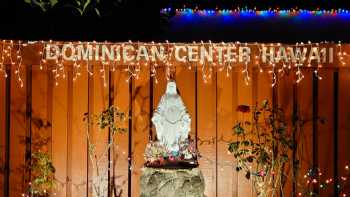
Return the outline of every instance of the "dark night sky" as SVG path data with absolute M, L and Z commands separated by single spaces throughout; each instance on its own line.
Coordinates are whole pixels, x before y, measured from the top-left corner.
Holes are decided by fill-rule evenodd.
M 41 11 L 26 4 L 21 0 L 3 0 L 1 5 L 1 18 L 0 39 L 39 40 L 43 39 L 68 40 L 77 40 L 120 41 L 135 40 L 148 41 L 152 40 L 159 41 L 167 40 L 176 41 L 209 40 L 220 41 L 269 41 L 292 42 L 312 40 L 312 41 L 335 40 L 350 41 L 350 17 L 346 20 L 330 19 L 282 19 L 236 18 L 226 22 L 219 17 L 195 18 L 190 19 L 178 17 L 172 17 L 169 21 L 159 15 L 159 9 L 168 5 L 179 7 L 188 2 L 201 8 L 213 8 L 217 5 L 221 8 L 228 8 L 245 6 L 262 8 L 275 7 L 285 8 L 296 7 L 312 9 L 317 7 L 326 8 L 350 8 L 350 1 L 343 3 L 339 1 L 313 0 L 304 0 L 286 1 L 268 0 L 236 1 L 232 0 L 212 1 L 194 0 L 190 1 L 138 0 L 127 0 L 118 7 L 113 8 L 107 3 L 113 0 L 105 0 L 106 6 L 101 8 L 102 17 L 98 17 L 92 14 L 88 14 L 82 17 L 77 15 L 71 8 L 60 5 L 46 13 Z

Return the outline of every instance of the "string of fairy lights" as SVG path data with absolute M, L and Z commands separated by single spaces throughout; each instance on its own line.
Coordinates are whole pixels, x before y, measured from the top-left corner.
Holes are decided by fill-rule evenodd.
M 14 71 L 15 76 L 20 87 L 23 87 L 23 66 L 23 52 L 27 47 L 40 46 L 37 50 L 37 54 L 31 54 L 39 59 L 38 64 L 42 71 L 44 67 L 51 68 L 55 85 L 59 85 L 59 78 L 66 79 L 68 67 L 72 67 L 73 73 L 73 81 L 77 80 L 85 70 L 90 76 L 99 75 L 103 80 L 105 88 L 107 85 L 107 76 L 109 71 L 115 72 L 120 70 L 128 73 L 127 83 L 132 78 L 139 81 L 141 69 L 149 69 L 153 78 L 155 83 L 158 83 L 158 74 L 157 70 L 162 67 L 166 69 L 165 76 L 169 80 L 176 66 L 183 66 L 190 70 L 196 70 L 201 72 L 204 83 L 211 79 L 214 72 L 226 72 L 226 76 L 229 77 L 233 68 L 238 67 L 242 68 L 241 72 L 244 78 L 245 83 L 248 85 L 251 79 L 250 74 L 253 66 L 258 68 L 260 73 L 268 72 L 271 76 L 272 80 L 271 84 L 272 88 L 277 82 L 278 76 L 282 76 L 287 72 L 294 71 L 296 78 L 296 84 L 304 79 L 303 68 L 313 67 L 316 76 L 321 80 L 323 78 L 319 74 L 319 69 L 323 67 L 322 63 L 317 64 L 308 62 L 303 59 L 299 59 L 295 62 L 289 61 L 270 62 L 264 63 L 261 61 L 262 51 L 262 47 L 276 47 L 280 46 L 299 47 L 318 47 L 322 45 L 330 45 L 335 46 L 337 63 L 337 67 L 345 67 L 347 63 L 350 59 L 341 42 L 335 44 L 331 42 L 327 42 L 313 43 L 309 42 L 305 43 L 302 42 L 291 45 L 287 45 L 279 43 L 247 43 L 233 42 L 227 43 L 223 42 L 219 43 L 208 42 L 178 43 L 171 43 L 167 41 L 164 43 L 156 43 L 152 42 L 146 43 L 134 42 L 130 41 L 125 43 L 97 42 L 69 42 L 68 45 L 87 45 L 92 44 L 95 50 L 100 45 L 110 44 L 131 45 L 136 47 L 142 45 L 148 47 L 157 46 L 161 45 L 165 47 L 165 58 L 161 60 L 156 60 L 152 59 L 147 61 L 139 60 L 130 61 L 126 63 L 116 59 L 107 61 L 101 58 L 93 62 L 90 60 L 79 60 L 77 56 L 73 56 L 72 60 L 68 61 L 63 58 L 61 53 L 53 62 L 46 59 L 46 46 L 54 44 L 61 47 L 68 43 L 52 41 L 20 41 L 4 40 L 0 42 L 0 51 L 1 55 L 0 64 L 0 72 L 4 78 L 8 76 L 6 68 L 9 64 Z M 181 62 L 175 62 L 173 53 L 176 47 L 185 45 L 188 46 L 210 46 L 214 47 L 213 52 L 213 62 L 191 62 L 188 58 Z M 252 62 L 248 62 L 245 58 L 242 62 L 238 62 L 237 58 L 230 62 L 221 62 L 219 56 L 220 52 L 216 47 L 231 47 L 236 49 L 242 46 L 256 47 L 258 49 Z M 91 69 L 91 65 L 95 65 L 99 65 L 99 72 L 95 72 Z M 281 53 L 277 51 L 277 56 Z
M 161 13 L 170 13 L 174 11 L 178 15 L 189 15 L 212 16 L 238 16 L 242 17 L 247 16 L 247 17 L 252 16 L 256 16 L 267 17 L 271 16 L 286 17 L 305 17 L 309 16 L 324 17 L 350 17 L 350 11 L 347 9 L 342 9 L 342 8 L 326 10 L 327 9 L 321 9 L 311 10 L 295 8 L 287 9 L 270 8 L 265 10 L 258 10 L 257 8 L 239 7 L 232 9 L 221 9 L 217 8 L 213 9 L 201 9 L 197 7 L 193 8 L 187 8 L 184 4 L 183 8 L 172 8 L 170 7 L 161 9 Z
M 340 196 L 345 197 L 349 195 L 344 190 L 349 186 L 350 172 L 349 165 L 345 165 L 343 168 L 345 172 L 344 174 L 338 177 L 331 177 L 333 178 L 326 177 L 322 177 L 324 176 L 320 168 L 313 168 L 309 169 L 305 175 L 303 177 L 306 184 L 304 188 L 300 191 L 298 192 L 298 196 L 317 196 L 317 194 L 312 190 L 317 186 L 320 191 L 325 190 L 335 184 L 337 184 L 338 185 L 334 185 L 338 188 Z M 333 179 L 338 179 L 336 180 Z

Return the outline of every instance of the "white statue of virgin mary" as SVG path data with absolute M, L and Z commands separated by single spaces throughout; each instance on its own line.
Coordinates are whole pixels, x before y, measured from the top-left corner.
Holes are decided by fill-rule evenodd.
M 161 144 L 165 145 L 170 151 L 179 151 L 179 142 L 183 141 L 188 138 L 190 130 L 191 120 L 186 108 L 181 98 L 177 92 L 176 83 L 173 81 L 168 81 L 167 86 L 165 94 L 162 96 L 157 108 L 152 118 L 152 121 L 156 129 L 157 137 Z

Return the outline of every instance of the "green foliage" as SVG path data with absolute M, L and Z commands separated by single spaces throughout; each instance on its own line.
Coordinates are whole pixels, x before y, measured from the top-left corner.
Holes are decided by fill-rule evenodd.
M 128 129 L 119 126 L 120 123 L 126 121 L 127 117 L 125 113 L 120 111 L 117 107 L 112 106 L 107 109 L 101 112 L 100 114 L 96 115 L 90 115 L 86 112 L 84 115 L 83 121 L 91 125 L 95 124 L 99 126 L 100 130 L 104 129 L 109 128 L 113 134 L 117 132 L 126 132 L 127 130 Z
M 52 8 L 53 8 L 58 5 L 60 5 L 64 7 L 69 7 L 74 9 L 75 10 L 82 16 L 89 12 L 94 12 L 97 16 L 101 17 L 100 8 L 101 6 L 102 8 L 102 4 L 101 0 L 50 0 L 22 0 L 26 3 L 34 7 L 38 7 L 44 12 L 46 12 Z M 112 5 L 116 5 L 122 2 L 120 1 L 122 0 L 114 0 L 116 1 L 112 3 Z
M 55 169 L 48 153 L 42 152 L 36 152 L 32 154 L 32 159 L 30 168 L 31 168 L 32 177 L 33 177 L 29 188 L 28 189 L 28 193 L 32 194 L 32 196 L 49 196 L 50 192 L 54 189 L 56 184 L 55 183 L 54 179 Z
M 251 114 L 251 120 L 242 120 L 237 122 L 233 128 L 233 135 L 235 140 L 231 141 L 228 145 L 228 149 L 237 161 L 236 171 L 244 171 L 246 179 L 252 179 L 258 196 L 268 196 L 268 193 L 276 195 L 274 192 L 282 188 L 287 175 L 285 166 L 291 162 L 290 156 L 295 143 L 291 135 L 292 128 L 285 119 L 283 110 L 271 108 L 268 100 L 264 100 L 260 106 L 254 106 L 252 112 L 250 110 L 247 106 L 239 106 L 236 110 L 244 114 Z
M 26 163 L 20 169 L 24 172 L 23 177 L 27 184 L 25 188 L 25 196 L 40 197 L 47 197 L 52 195 L 54 190 L 56 186 L 55 173 L 55 169 L 53 165 L 52 161 L 48 152 L 48 146 L 51 140 L 48 133 L 51 126 L 51 124 L 49 121 L 42 119 L 38 117 L 33 116 L 31 117 L 32 125 L 32 134 L 31 138 L 28 136 L 19 136 L 19 141 L 22 145 L 31 147 L 30 152 L 27 149 L 26 156 Z
M 89 6 L 92 6 L 92 2 L 93 4 L 92 0 L 75 0 L 73 5 L 74 5 L 73 7 L 81 14 L 79 15 L 83 15 L 86 11 Z M 95 7 L 94 9 L 97 10 L 99 10 Z M 99 2 L 98 0 L 97 2 Z
M 42 11 L 46 12 L 49 9 L 54 7 L 58 2 L 58 0 L 24 0 L 24 2 L 30 4 L 30 5 L 39 7 Z
M 86 134 L 88 146 L 88 154 L 91 166 L 94 170 L 94 175 L 92 178 L 91 183 L 93 192 L 93 196 L 104 197 L 106 192 L 108 191 L 108 185 L 107 178 L 109 174 L 115 166 L 115 159 L 107 169 L 105 165 L 109 160 L 109 154 L 115 147 L 115 134 L 118 133 L 126 132 L 127 128 L 123 127 L 122 125 L 129 117 L 124 113 L 120 111 L 117 107 L 111 106 L 97 115 L 90 115 L 85 112 L 83 120 L 87 125 L 86 130 Z M 109 132 L 110 138 L 101 155 L 101 151 L 96 151 L 96 144 L 102 142 L 98 141 L 94 141 L 92 137 L 92 133 L 89 128 L 92 128 L 94 125 L 99 127 L 92 132 Z M 111 155 L 112 158 L 117 158 L 117 155 Z

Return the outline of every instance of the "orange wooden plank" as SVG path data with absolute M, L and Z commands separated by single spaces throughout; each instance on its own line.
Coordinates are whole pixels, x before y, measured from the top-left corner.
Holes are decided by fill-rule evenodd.
M 39 68 L 39 65 L 33 65 L 32 68 L 32 115 L 31 119 L 32 137 L 31 148 L 33 153 L 38 151 L 47 153 L 52 156 L 52 97 L 52 83 L 50 75 L 51 75 L 51 71 L 48 71 L 46 65 L 43 70 Z M 47 143 L 41 144 L 41 143 L 47 140 Z
M 232 77 L 232 99 L 231 97 L 232 103 L 232 117 L 231 119 L 232 125 L 238 120 L 238 114 L 236 110 L 237 106 L 239 105 L 238 100 L 238 76 L 240 73 L 232 69 L 231 73 Z M 239 189 L 238 187 L 239 181 L 238 177 L 239 179 L 238 173 L 234 170 L 233 171 L 232 184 L 233 192 L 232 190 L 232 195 L 233 197 L 237 197 L 238 195 Z M 234 158 L 232 154 L 231 156 L 233 160 L 233 170 L 237 164 L 237 162 Z M 232 134 L 232 127 L 231 128 L 231 136 Z
M 6 119 L 6 94 L 6 78 L 2 75 L 0 75 L 0 132 L 0 166 L 3 168 L 5 164 L 5 160 L 6 142 L 6 135 L 5 137 L 6 132 L 5 127 L 6 127 L 5 123 Z M 4 189 L 4 174 L 2 173 L 0 173 L 0 194 L 3 195 Z
M 49 92 L 48 91 L 48 79 L 47 70 L 40 70 L 38 66 L 32 66 L 32 116 L 31 120 L 32 130 L 32 152 L 42 151 L 49 153 L 49 148 L 51 145 L 51 124 L 48 119 L 49 118 L 48 101 Z M 49 140 L 47 144 L 40 145 L 37 143 L 48 138 Z
M 62 78 L 58 79 L 58 85 L 53 84 L 53 99 L 52 104 L 53 102 L 52 117 L 52 158 L 53 164 L 56 170 L 55 174 L 55 178 L 57 181 L 57 186 L 56 195 L 59 197 L 66 197 L 67 193 L 67 140 L 68 130 L 67 117 L 68 97 L 67 93 L 68 83 L 66 79 L 61 79 Z
M 218 134 L 218 173 L 218 196 L 235 196 L 236 194 L 237 186 L 236 177 L 234 169 L 234 165 L 235 165 L 233 156 L 228 152 L 228 143 L 233 139 L 233 135 L 232 129 L 234 122 L 232 119 L 233 113 L 233 103 L 235 100 L 231 98 L 235 93 L 233 87 L 233 83 L 234 79 L 231 75 L 227 76 L 226 71 L 218 72 L 218 86 L 217 84 L 218 92 L 217 99 Z M 228 73 L 231 74 L 231 72 Z
M 116 183 L 117 193 L 121 192 L 122 196 L 128 196 L 128 133 L 126 132 L 124 133 L 120 133 L 116 134 L 115 139 L 115 144 L 116 142 L 115 148 L 114 161 L 115 183 Z M 114 72 L 115 78 L 114 84 L 115 86 L 115 101 L 114 105 L 118 107 L 124 113 L 128 114 L 129 104 L 129 85 L 126 81 L 128 77 L 126 72 L 121 69 L 119 69 Z M 128 121 L 126 121 L 120 126 L 127 128 L 128 126 Z
M 86 133 L 87 131 L 87 127 L 83 120 L 84 113 L 88 112 L 88 75 L 86 72 L 82 72 L 78 79 L 71 82 L 73 90 L 72 101 L 67 101 L 72 103 L 73 110 L 72 111 L 72 127 L 71 134 L 68 135 L 71 137 L 71 152 L 72 162 L 71 166 L 72 196 L 87 196 L 87 186 L 88 174 L 87 170 L 88 166 L 87 150 L 88 152 L 87 143 Z M 101 144 L 103 143 L 101 140 Z
M 339 115 L 338 113 L 339 119 L 338 144 L 338 175 L 341 176 L 347 175 L 349 171 L 345 169 L 346 165 L 350 166 L 350 156 L 348 152 L 350 148 L 350 106 L 350 93 L 349 89 L 350 85 L 350 71 L 346 70 L 341 70 L 339 74 Z M 350 189 L 346 189 L 344 192 L 348 193 Z
M 21 67 L 21 78 L 23 81 L 23 86 L 22 88 L 14 69 L 11 70 L 12 74 L 11 83 L 11 122 L 10 129 L 11 127 L 10 142 L 10 196 L 20 196 L 24 191 L 24 171 L 23 167 L 25 163 L 25 145 L 22 140 L 26 133 L 26 120 L 27 122 L 26 113 L 26 68 L 23 64 Z
M 108 142 L 108 129 L 101 130 L 96 124 L 92 127 L 91 136 L 91 140 L 95 145 L 95 152 L 98 159 L 99 157 L 99 161 L 98 165 L 94 160 L 94 163 L 89 162 L 89 166 L 93 166 L 91 175 L 89 171 L 89 181 L 93 182 L 91 187 L 89 193 L 93 194 L 93 187 L 97 186 L 100 191 L 100 195 L 107 195 L 108 181 L 108 176 L 107 172 L 108 166 L 108 158 L 105 152 Z M 93 106 L 91 112 L 91 114 L 97 115 L 108 107 L 108 101 L 109 97 L 108 92 L 108 73 L 106 69 L 106 74 L 105 79 L 103 79 L 104 75 L 100 70 L 103 65 L 94 65 L 93 72 L 94 72 L 93 79 L 93 89 L 89 89 L 91 90 L 93 95 L 90 101 Z M 99 170 L 96 170 L 98 166 Z M 100 178 L 100 181 L 97 179 Z
M 237 85 L 238 91 L 238 105 L 247 105 L 252 106 L 253 104 L 253 84 L 252 80 L 255 80 L 251 72 L 250 75 L 251 79 L 247 82 L 246 82 L 243 74 L 242 74 L 240 69 L 237 70 L 238 74 L 237 79 L 238 87 Z M 245 196 L 250 197 L 248 196 L 253 196 L 254 191 L 250 180 L 245 179 L 245 175 L 243 172 L 239 172 L 238 175 L 238 196 Z M 237 111 L 237 116 L 239 121 L 246 120 L 251 120 L 252 116 L 242 116 L 242 113 L 238 112 Z
M 278 76 L 277 94 L 278 100 L 278 108 L 279 106 L 282 110 L 283 108 L 284 114 L 287 122 L 290 127 L 292 123 L 293 109 L 293 84 L 295 83 L 293 79 L 293 75 L 294 73 L 287 75 L 281 72 Z M 292 150 L 289 155 L 290 161 L 285 166 L 286 178 L 286 182 L 283 193 L 284 195 L 291 196 L 292 192 L 293 183 L 292 182 L 293 173 L 292 168 Z M 292 136 L 292 129 L 290 128 L 287 132 Z
M 149 105 L 150 101 L 149 92 L 150 85 L 149 84 L 150 80 L 149 79 L 150 75 L 148 69 L 142 69 L 140 74 L 139 79 L 134 79 L 133 101 L 133 132 L 132 136 L 133 144 L 133 155 L 132 178 L 132 196 L 139 196 L 140 190 L 139 192 L 140 184 L 141 169 L 145 162 L 143 157 L 145 148 L 149 138 Z
M 199 161 L 200 168 L 205 178 L 205 195 L 210 196 L 216 196 L 216 180 L 217 176 L 216 171 L 216 147 L 215 140 L 217 136 L 215 131 L 216 129 L 216 88 L 215 74 L 213 71 L 211 78 L 208 77 L 205 83 L 202 77 L 202 71 L 198 71 L 198 79 L 197 83 L 198 87 L 198 139 L 198 148 L 202 156 L 202 157 Z
M 312 71 L 302 70 L 305 77 L 298 85 L 298 93 L 299 113 L 302 117 L 303 120 L 307 121 L 303 128 L 303 131 L 299 133 L 301 134 L 297 139 L 299 140 L 297 154 L 298 159 L 301 163 L 299 173 L 298 182 L 299 186 L 299 192 L 301 189 L 305 189 L 305 184 L 306 186 L 305 180 L 303 177 L 312 166 L 312 158 L 313 152 L 312 148 L 313 144 L 312 139 L 312 104 L 313 100 L 312 95 Z
M 334 157 L 334 151 L 333 134 L 334 130 L 333 127 L 334 123 L 333 114 L 333 71 L 320 71 L 319 73 L 323 80 L 319 80 L 319 117 L 325 120 L 325 123 L 323 125 L 320 121 L 318 125 L 319 130 L 318 136 L 319 144 L 318 149 L 319 167 L 322 173 L 321 180 L 325 181 L 325 179 L 333 178 L 333 170 L 334 162 L 330 162 Z M 334 194 L 333 187 L 328 187 L 325 189 L 320 189 L 320 196 L 331 196 Z M 324 145 L 327 144 L 327 146 Z

